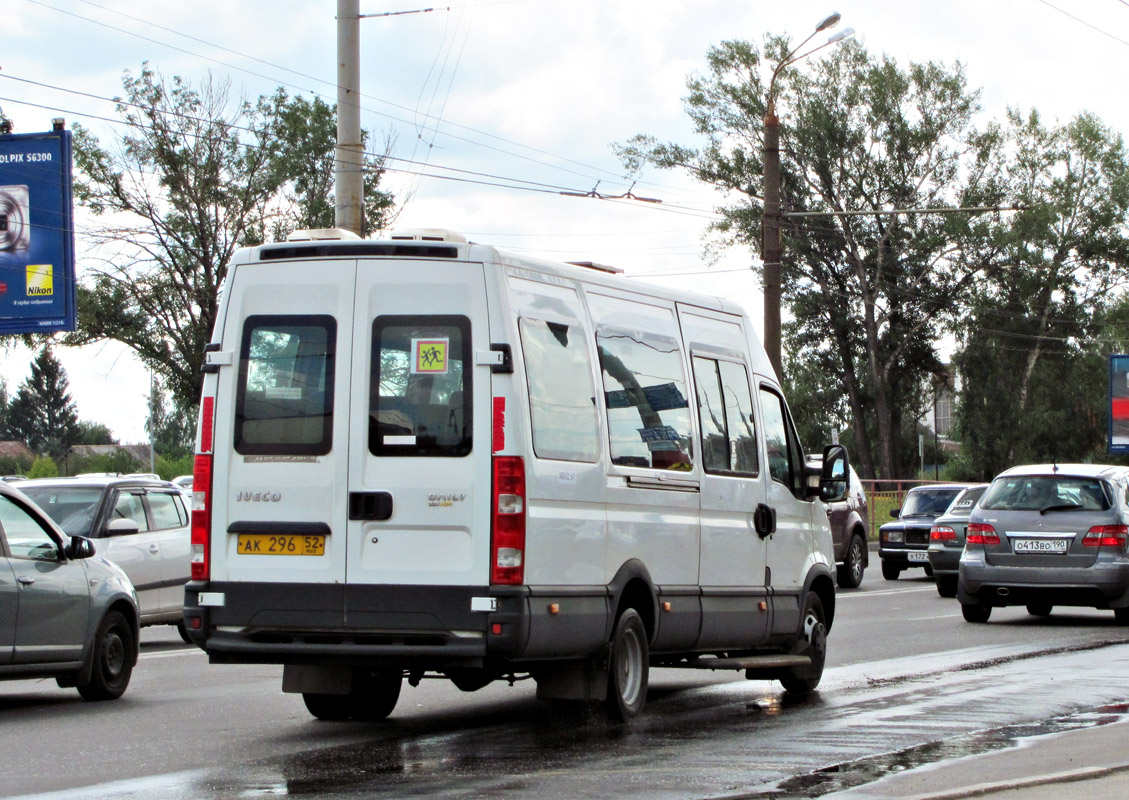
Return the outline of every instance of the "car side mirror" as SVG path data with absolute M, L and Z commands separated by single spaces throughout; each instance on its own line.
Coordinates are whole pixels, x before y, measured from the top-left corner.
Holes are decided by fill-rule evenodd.
M 71 538 L 66 550 L 66 554 L 68 558 L 74 560 L 90 558 L 95 555 L 95 548 L 93 542 L 88 538 L 81 536 L 75 536 Z
M 113 520 L 105 527 L 105 536 L 115 536 L 135 534 L 139 532 L 139 525 L 134 519 L 121 518 Z
M 889 513 L 891 517 L 895 519 L 899 518 L 900 514 L 900 508 L 891 509 Z
M 840 502 L 846 499 L 849 489 L 849 458 L 846 448 L 841 445 L 830 445 L 824 448 L 822 463 L 818 470 L 818 480 L 813 495 L 817 494 L 822 502 Z

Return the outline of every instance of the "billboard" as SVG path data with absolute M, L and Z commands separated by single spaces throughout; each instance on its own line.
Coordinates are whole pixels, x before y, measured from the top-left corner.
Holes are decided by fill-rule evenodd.
M 1122 454 L 1129 453 L 1129 355 L 1116 354 L 1110 356 L 1110 415 L 1108 452 L 1112 454 Z
M 30 134 L 0 134 L 0 334 L 39 333 L 74 330 L 76 319 L 71 146 L 70 131 L 60 129 L 51 132 Z

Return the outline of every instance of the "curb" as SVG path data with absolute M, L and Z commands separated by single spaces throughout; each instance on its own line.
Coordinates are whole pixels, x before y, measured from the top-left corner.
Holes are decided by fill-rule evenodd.
M 1117 765 L 1094 768 L 1082 768 L 1023 779 L 983 783 L 946 792 L 902 796 L 901 800 L 961 800 L 965 798 L 982 797 L 1003 792 L 1056 784 L 1089 781 L 1129 772 L 1129 762 Z M 861 786 L 852 791 L 860 790 L 865 792 L 865 788 Z

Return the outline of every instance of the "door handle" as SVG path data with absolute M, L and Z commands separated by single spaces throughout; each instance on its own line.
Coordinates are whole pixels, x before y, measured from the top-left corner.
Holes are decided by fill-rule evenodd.
M 160 552 L 159 545 L 154 543 L 149 545 L 149 552 L 156 554 Z
M 391 493 L 379 491 L 375 492 L 350 492 L 349 497 L 349 520 L 384 521 L 391 518 L 393 509 L 393 499 Z
M 753 514 L 753 518 L 754 528 L 762 540 L 776 531 L 776 514 L 774 509 L 762 503 L 757 506 Z
M 32 585 L 36 582 L 35 578 L 31 576 L 18 576 L 18 583 L 28 586 Z

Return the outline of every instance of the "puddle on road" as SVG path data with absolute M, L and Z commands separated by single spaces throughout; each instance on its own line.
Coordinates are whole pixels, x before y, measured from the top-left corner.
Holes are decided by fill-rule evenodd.
M 781 781 L 775 787 L 754 792 L 725 796 L 725 800 L 798 800 L 802 798 L 814 798 L 868 784 L 892 774 L 943 761 L 1015 747 L 1025 739 L 1076 730 L 1098 727 L 1123 720 L 1129 713 L 1129 703 L 1121 703 L 1054 718 L 1036 723 L 1012 725 L 923 744 L 888 753 L 837 764 Z

